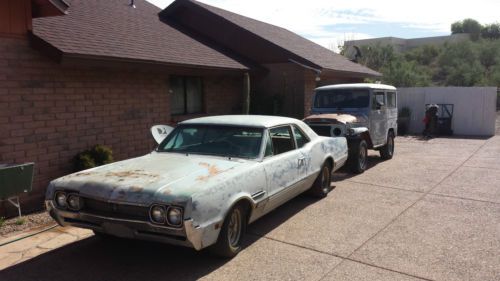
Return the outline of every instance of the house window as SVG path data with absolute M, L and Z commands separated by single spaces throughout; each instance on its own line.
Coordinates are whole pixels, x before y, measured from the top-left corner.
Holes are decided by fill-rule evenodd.
M 186 114 L 201 113 L 203 109 L 202 79 L 200 77 L 180 76 L 170 76 L 171 102 L 171 114 Z

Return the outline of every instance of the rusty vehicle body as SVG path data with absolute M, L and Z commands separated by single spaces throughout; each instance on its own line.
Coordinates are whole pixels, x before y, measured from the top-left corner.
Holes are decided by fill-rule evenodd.
M 198 250 L 213 245 L 224 249 L 216 253 L 229 257 L 234 256 L 241 248 L 240 241 L 246 224 L 254 221 L 295 196 L 307 190 L 323 198 L 331 189 L 331 173 L 341 167 L 347 159 L 347 143 L 344 137 L 321 137 L 300 120 L 284 117 L 266 116 L 234 115 L 197 118 L 182 122 L 161 141 L 156 150 L 144 156 L 117 162 L 68 175 L 50 182 L 46 195 L 46 205 L 51 215 L 59 224 L 91 229 L 98 234 L 155 241 L 192 247 Z M 205 135 L 218 135 L 207 142 L 193 141 L 203 129 Z M 240 219 L 240 229 L 230 230 L 232 221 Z M 181 214 L 181 220 L 170 220 L 170 212 Z M 163 216 L 161 212 L 169 213 L 165 220 L 156 220 Z M 222 245 L 233 237 L 232 245 Z
M 324 86 L 315 89 L 311 114 L 303 120 L 318 134 L 324 136 L 345 136 L 348 142 L 349 150 L 348 166 L 352 172 L 361 173 L 367 168 L 367 149 L 374 149 L 379 151 L 382 159 L 391 159 L 394 151 L 394 139 L 397 133 L 397 102 L 396 87 L 380 84 L 359 83 L 357 84 L 343 84 Z

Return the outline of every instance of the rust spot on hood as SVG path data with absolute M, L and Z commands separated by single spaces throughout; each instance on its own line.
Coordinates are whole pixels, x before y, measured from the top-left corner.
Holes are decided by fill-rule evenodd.
M 212 165 L 203 162 L 198 164 L 201 166 L 207 168 L 208 172 L 208 175 L 203 176 L 199 176 L 198 175 L 197 180 L 201 181 L 205 181 L 214 176 L 223 172 L 223 171 L 219 169 L 216 165 Z
M 107 177 L 113 177 L 126 178 L 130 178 L 153 177 L 155 178 L 159 176 L 157 175 L 144 172 L 144 170 L 133 170 L 129 171 L 111 172 L 108 172 L 104 175 Z
M 142 187 L 136 186 L 131 186 L 129 190 L 131 192 L 137 192 L 137 193 L 142 191 L 143 189 Z
M 339 114 L 334 113 L 330 114 L 321 114 L 313 115 L 309 116 L 304 119 L 305 122 L 320 122 L 325 123 L 334 121 L 342 123 L 351 123 L 358 122 L 358 118 L 356 116 L 349 114 Z

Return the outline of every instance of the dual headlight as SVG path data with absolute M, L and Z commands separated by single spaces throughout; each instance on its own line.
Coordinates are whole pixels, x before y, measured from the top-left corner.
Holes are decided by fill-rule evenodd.
M 150 210 L 150 218 L 153 223 L 158 224 L 166 224 L 170 226 L 179 227 L 182 225 L 183 216 L 182 212 L 182 208 L 174 206 L 168 206 L 168 207 L 161 205 L 153 205 Z
M 78 211 L 81 210 L 83 203 L 80 197 L 78 194 L 72 193 L 68 193 L 61 191 L 59 191 L 55 193 L 55 195 L 54 200 L 58 208 L 66 209 L 66 208 L 74 211 Z

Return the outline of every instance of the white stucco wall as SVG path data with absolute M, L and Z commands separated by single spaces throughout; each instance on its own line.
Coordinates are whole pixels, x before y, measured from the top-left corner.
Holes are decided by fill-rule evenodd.
M 412 114 L 409 131 L 416 134 L 420 134 L 424 127 L 423 120 L 425 112 L 425 105 L 433 103 L 440 104 L 454 104 L 454 113 L 452 121 L 452 128 L 455 135 L 487 136 L 491 136 L 495 134 L 496 105 L 497 91 L 497 87 L 419 87 L 417 88 L 398 88 L 398 106 L 399 110 L 407 105 L 411 110 Z

